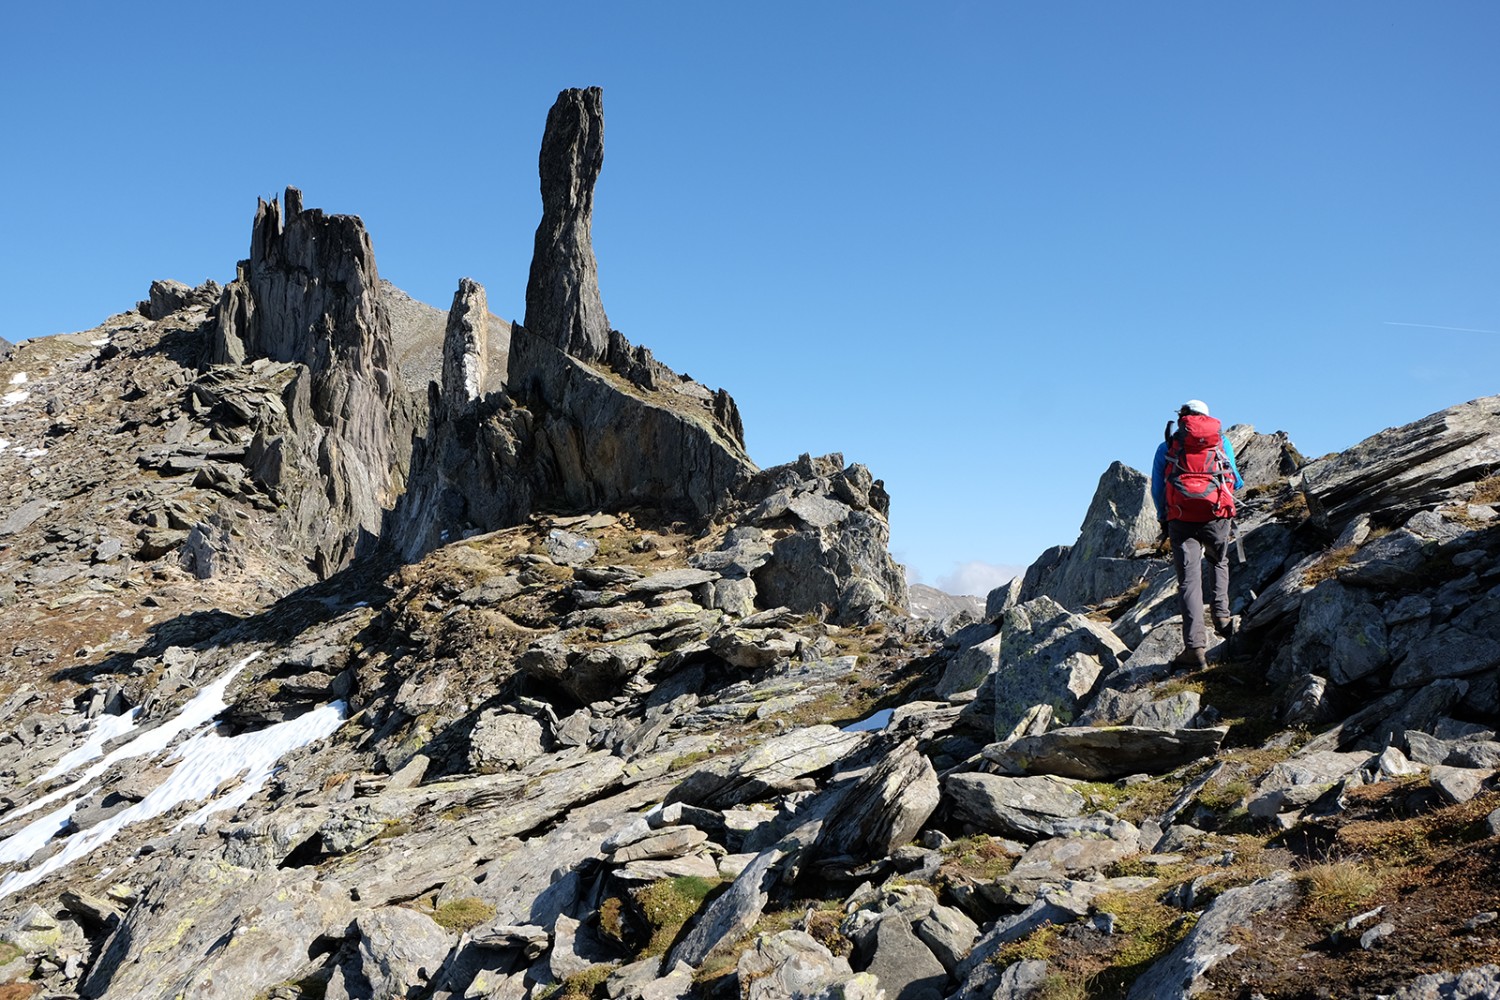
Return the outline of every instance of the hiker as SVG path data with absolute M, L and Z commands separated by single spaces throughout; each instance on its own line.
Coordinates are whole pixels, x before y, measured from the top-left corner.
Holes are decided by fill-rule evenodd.
M 1172 421 L 1167 422 L 1164 442 L 1157 449 L 1152 468 L 1152 495 L 1163 537 L 1170 539 L 1182 610 L 1185 650 L 1173 661 L 1176 666 L 1205 667 L 1207 641 L 1201 559 L 1206 556 L 1209 568 L 1213 624 L 1217 634 L 1228 639 L 1233 627 L 1228 598 L 1231 528 L 1235 512 L 1234 491 L 1243 487 L 1231 445 L 1205 402 L 1192 398 L 1180 406 L 1175 434 Z

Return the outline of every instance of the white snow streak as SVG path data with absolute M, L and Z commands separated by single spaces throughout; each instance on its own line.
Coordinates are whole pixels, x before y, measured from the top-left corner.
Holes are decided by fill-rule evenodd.
M 93 731 L 84 745 L 75 749 L 62 757 L 55 766 L 34 780 L 32 784 L 49 781 L 101 756 L 104 744 L 134 728 L 141 709 L 137 708 L 121 715 L 104 715 L 98 719 Z

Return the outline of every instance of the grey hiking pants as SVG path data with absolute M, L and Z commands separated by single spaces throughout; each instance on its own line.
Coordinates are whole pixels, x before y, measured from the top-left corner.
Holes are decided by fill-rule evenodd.
M 1208 563 L 1213 614 L 1216 618 L 1228 618 L 1230 614 L 1228 594 L 1229 582 L 1229 545 L 1231 522 L 1226 519 L 1218 519 L 1203 523 L 1193 523 L 1173 520 L 1167 523 L 1181 603 L 1185 647 L 1192 649 L 1207 649 L 1207 638 L 1204 616 L 1204 599 L 1201 561 L 1206 557 Z

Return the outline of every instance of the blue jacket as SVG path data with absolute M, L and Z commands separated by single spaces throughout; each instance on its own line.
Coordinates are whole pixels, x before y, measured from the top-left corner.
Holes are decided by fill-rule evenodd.
M 1161 521 L 1166 519 L 1165 481 L 1168 445 L 1164 440 L 1158 447 L 1153 462 L 1151 480 L 1151 492 L 1156 511 L 1157 519 Z M 1221 443 L 1234 477 L 1234 488 L 1237 492 L 1243 489 L 1243 481 L 1238 471 L 1233 448 L 1227 437 L 1221 434 Z

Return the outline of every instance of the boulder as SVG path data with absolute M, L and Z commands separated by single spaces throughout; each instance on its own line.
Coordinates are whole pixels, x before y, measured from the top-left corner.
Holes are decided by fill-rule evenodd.
M 425 988 L 438 972 L 451 947 L 453 938 L 428 916 L 410 909 L 390 907 L 360 915 L 353 926 L 358 939 L 355 955 L 336 968 L 326 993 L 327 1000 L 359 1000 L 363 998 L 406 997 Z
M 469 769 L 477 773 L 487 774 L 516 769 L 542 755 L 544 730 L 540 722 L 527 715 L 487 710 L 482 713 L 471 735 L 468 757 Z
M 1228 731 L 1227 727 L 1195 729 L 1162 730 L 1130 726 L 1116 726 L 1103 728 L 1083 727 L 1065 728 L 986 747 L 985 757 L 1011 774 L 1056 775 L 1085 780 L 1112 780 L 1138 773 L 1161 774 L 1215 753 Z
M 819 725 L 796 730 L 775 738 L 734 757 L 710 761 L 694 769 L 668 792 L 665 801 L 722 809 L 803 787 L 801 779 L 832 764 L 852 751 L 867 738 L 865 734 L 844 732 L 830 725 Z
M 1234 450 L 1236 465 L 1247 490 L 1271 485 L 1296 473 L 1307 462 L 1285 432 L 1277 431 L 1271 434 L 1256 433 L 1253 424 L 1235 424 L 1223 431 Z
M 1075 719 L 1102 676 L 1116 669 L 1129 650 L 1107 627 L 1072 613 L 1045 595 L 1009 610 L 1002 617 L 1000 663 L 996 672 L 994 738 L 1005 740 L 1035 705 L 1048 705 L 1059 722 L 1066 724 Z
M 880 481 L 872 479 L 865 466 L 854 464 L 842 468 L 842 456 L 834 454 L 815 459 L 803 454 L 796 462 L 763 471 L 735 495 L 735 510 L 751 509 L 748 515 L 762 526 L 780 525 L 790 529 L 772 543 L 770 558 L 752 574 L 760 597 L 766 605 L 781 605 L 803 613 L 828 608 L 831 620 L 841 623 L 868 620 L 889 606 L 902 611 L 909 605 L 905 574 L 889 555 L 889 500 Z M 810 517 L 809 511 L 827 509 L 829 502 L 847 508 L 847 513 L 836 519 L 825 516 Z
M 975 643 L 959 650 L 950 658 L 937 686 L 936 693 L 940 698 L 948 698 L 955 694 L 976 690 L 999 665 L 1001 650 L 1001 635 L 991 628 L 985 627 L 990 635 Z
M 892 913 L 880 920 L 875 935 L 873 952 L 864 970 L 876 977 L 888 1000 L 936 1000 L 944 995 L 949 972 L 914 932 L 910 923 L 901 915 Z
M 741 955 L 736 968 L 745 1000 L 788 1000 L 815 995 L 818 991 L 848 978 L 854 973 L 846 959 L 833 955 L 827 948 L 803 930 L 788 930 L 771 935 L 759 934 L 750 948 Z
M 1082 795 L 1072 788 L 1072 781 L 1054 776 L 1015 777 L 976 772 L 960 772 L 946 777 L 944 784 L 944 800 L 954 818 L 990 833 L 1031 839 L 1051 835 L 1059 829 L 1058 821 L 1080 816 L 1086 804 Z
M 911 841 L 936 808 L 939 801 L 939 784 L 935 770 L 927 758 L 918 751 L 916 739 L 907 739 L 880 758 L 847 794 L 838 812 L 823 826 L 812 852 L 823 856 L 844 855 L 860 861 L 884 858 L 898 847 Z

